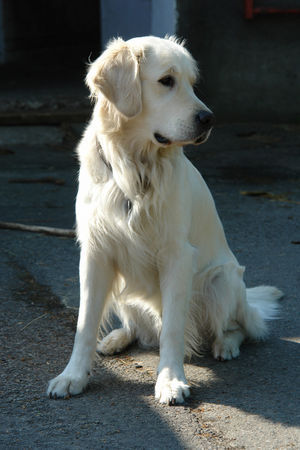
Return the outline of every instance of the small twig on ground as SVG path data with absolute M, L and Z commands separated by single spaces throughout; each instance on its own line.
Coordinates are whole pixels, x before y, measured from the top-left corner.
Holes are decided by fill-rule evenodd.
M 48 313 L 46 313 L 32 320 L 21 329 L 20 331 L 22 331 L 32 324 L 34 322 L 48 315 Z
M 17 230 L 37 233 L 41 233 L 49 235 L 53 235 L 57 236 L 73 238 L 76 236 L 75 230 L 71 229 L 65 229 L 49 227 L 41 226 L 30 225 L 20 224 L 22 223 L 2 222 L 0 220 L 0 228 L 4 229 Z
M 291 200 L 284 194 L 275 194 L 271 192 L 261 191 L 240 191 L 240 194 L 243 195 L 253 197 L 261 197 L 269 199 L 273 201 L 285 202 L 297 204 L 300 204 L 300 202 L 299 201 Z

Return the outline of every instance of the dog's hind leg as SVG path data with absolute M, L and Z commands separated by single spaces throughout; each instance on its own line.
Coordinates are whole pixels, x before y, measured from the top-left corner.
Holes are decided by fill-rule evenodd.
M 97 352 L 106 355 L 111 355 L 122 352 L 123 350 L 135 340 L 135 333 L 125 328 L 113 329 L 107 336 L 97 343 Z
M 131 308 L 126 305 L 122 302 L 118 302 L 114 309 L 116 314 L 121 321 L 123 326 L 121 328 L 115 329 L 110 332 L 100 340 L 97 344 L 97 352 L 103 355 L 112 355 L 116 353 L 120 353 L 136 339 L 136 334 L 135 332 L 136 328 L 135 323 L 132 318 Z
M 260 286 L 255 288 L 246 289 L 246 297 L 244 292 L 239 296 L 237 305 L 236 316 L 237 322 L 230 323 L 227 330 L 222 333 L 222 336 L 218 336 L 213 343 L 212 351 L 215 358 L 221 360 L 229 360 L 239 356 L 239 348 L 241 344 L 246 337 L 256 340 L 264 339 L 268 332 L 266 321 L 277 317 L 278 307 L 277 300 L 284 294 L 276 288 L 268 286 Z
M 245 337 L 245 335 L 240 327 L 235 330 L 229 331 L 225 331 L 220 337 L 216 338 L 213 343 L 212 350 L 214 358 L 222 361 L 226 360 L 230 360 L 239 356 L 240 352 L 239 348 Z
M 247 307 L 245 286 L 243 280 L 243 275 L 244 269 L 233 262 L 229 263 L 209 269 L 205 277 L 204 286 L 204 292 L 206 312 L 209 327 L 213 337 L 212 351 L 214 358 L 222 361 L 229 360 L 238 357 L 240 353 L 239 348 L 246 336 L 246 332 L 240 322 L 239 317 Z
M 158 314 L 156 314 L 143 302 L 138 300 L 127 302 L 125 301 L 118 304 L 116 312 L 123 325 L 122 328 L 115 329 L 97 343 L 97 352 L 98 352 L 104 355 L 110 355 L 121 352 L 134 341 L 137 340 L 142 347 L 147 348 L 157 347 L 158 343 L 161 321 Z
M 208 303 L 208 316 L 212 333 L 214 337 L 214 341 L 212 347 L 212 351 L 215 358 L 221 360 L 229 360 L 239 356 L 239 348 L 241 344 L 246 337 L 257 340 L 262 339 L 267 335 L 267 327 L 266 320 L 274 318 L 276 315 L 277 305 L 276 301 L 282 294 L 278 289 L 267 286 L 259 287 L 246 290 L 243 280 L 243 275 L 244 269 L 233 262 L 230 262 L 221 266 L 211 269 L 206 280 Z

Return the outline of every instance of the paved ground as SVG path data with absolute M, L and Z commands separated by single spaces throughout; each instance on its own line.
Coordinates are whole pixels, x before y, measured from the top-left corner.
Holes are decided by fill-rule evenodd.
M 172 407 L 158 405 L 153 398 L 156 368 L 158 360 L 158 352 L 144 352 L 132 346 L 126 354 L 97 360 L 87 394 L 64 401 L 50 401 L 45 395 L 47 381 L 63 368 L 72 349 L 78 300 L 78 250 L 73 240 L 7 230 L 0 231 L 1 360 L 0 387 L 2 412 L 0 446 L 12 449 L 29 448 L 122 448 L 156 449 L 207 448 L 284 449 L 300 447 L 299 416 L 299 301 L 300 231 L 299 227 L 300 205 L 299 184 L 300 152 L 300 126 L 241 124 L 217 127 L 208 143 L 196 149 L 187 149 L 187 154 L 204 176 L 212 191 L 231 246 L 241 264 L 247 266 L 246 279 L 249 286 L 265 283 L 276 285 L 285 292 L 280 320 L 272 323 L 270 336 L 265 343 L 244 345 L 240 358 L 228 363 L 215 362 L 209 354 L 186 365 L 187 377 L 192 385 L 192 397 L 184 406 Z M 80 131 L 80 126 L 0 127 L 0 220 L 69 228 L 73 226 L 77 165 L 72 149 Z

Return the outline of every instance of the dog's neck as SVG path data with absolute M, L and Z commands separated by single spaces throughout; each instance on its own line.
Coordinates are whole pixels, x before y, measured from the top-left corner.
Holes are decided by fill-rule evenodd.
M 139 204 L 147 209 L 152 205 L 155 209 L 161 204 L 162 198 L 161 192 L 169 190 L 172 180 L 177 158 L 182 156 L 182 149 L 177 147 L 171 148 L 154 148 L 153 144 L 149 144 L 143 148 L 136 143 L 134 148 L 126 148 L 123 141 L 121 144 L 118 140 L 114 140 L 111 135 L 107 140 L 105 135 L 95 136 L 96 141 L 95 144 L 99 158 L 109 177 L 113 178 L 115 183 L 123 193 L 127 210 L 131 211 L 135 205 Z
M 105 166 L 107 170 L 111 173 L 111 176 L 113 176 L 113 170 L 111 165 L 110 162 L 107 161 L 104 154 L 100 143 L 96 136 L 95 138 L 96 148 L 98 152 L 100 159 Z M 132 210 L 132 202 L 129 198 L 125 197 L 124 200 L 125 210 L 129 216 Z

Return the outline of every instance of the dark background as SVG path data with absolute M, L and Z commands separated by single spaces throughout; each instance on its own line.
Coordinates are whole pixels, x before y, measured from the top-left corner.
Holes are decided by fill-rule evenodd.
M 177 11 L 177 23 L 173 25 L 176 33 L 187 40 L 187 46 L 198 61 L 202 70 L 201 95 L 216 113 L 218 120 L 223 122 L 238 121 L 300 122 L 299 110 L 300 86 L 299 80 L 300 66 L 299 50 L 300 34 L 300 14 L 276 14 L 258 15 L 252 20 L 246 20 L 244 16 L 244 0 L 213 1 L 209 0 L 174 0 L 173 4 Z M 28 78 L 37 78 L 37 73 L 52 73 L 54 78 L 63 80 L 66 69 L 72 69 L 73 82 L 68 76 L 68 82 L 81 84 L 85 69 L 85 65 L 89 58 L 95 59 L 106 42 L 101 42 L 101 29 L 105 27 L 107 36 L 108 22 L 112 16 L 118 17 L 118 22 L 112 23 L 110 36 L 120 35 L 120 30 L 115 23 L 127 22 L 128 29 L 137 30 L 138 35 L 149 34 L 149 27 L 142 12 L 160 9 L 166 1 L 146 0 L 133 0 L 124 3 L 114 0 L 108 15 L 102 20 L 100 14 L 105 1 L 93 0 L 53 0 L 49 1 L 33 0 L 0 0 L 0 74 L 0 82 L 4 88 L 5 75 L 11 66 L 19 66 L 18 72 L 24 72 Z M 257 6 L 274 6 L 280 8 L 300 8 L 300 0 L 258 0 L 253 3 Z M 126 4 L 131 6 L 130 14 L 126 16 Z M 136 15 L 131 15 L 135 4 L 141 9 L 136 9 Z M 16 79 L 16 71 L 11 69 L 10 74 Z M 23 82 L 20 78 L 18 85 Z

